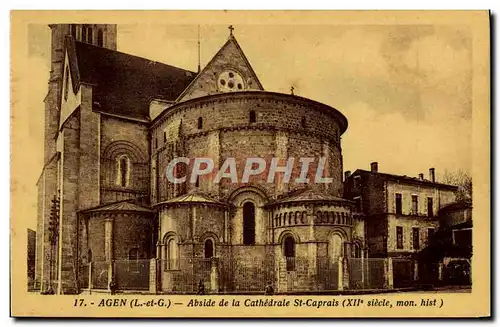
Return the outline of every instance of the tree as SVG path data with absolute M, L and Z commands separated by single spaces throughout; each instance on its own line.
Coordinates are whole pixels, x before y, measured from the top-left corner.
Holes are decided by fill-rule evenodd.
M 456 193 L 457 201 L 461 202 L 472 203 L 472 178 L 470 174 L 462 170 L 459 170 L 455 172 L 451 172 L 445 169 L 442 179 L 442 183 L 458 186 L 458 189 Z

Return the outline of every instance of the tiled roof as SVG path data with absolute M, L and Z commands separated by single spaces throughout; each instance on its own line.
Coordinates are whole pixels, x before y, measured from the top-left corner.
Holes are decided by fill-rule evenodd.
M 186 194 L 185 194 L 168 200 L 160 203 L 163 204 L 188 203 L 208 203 L 220 205 L 226 205 L 226 204 L 222 202 L 212 198 L 202 193 L 194 192 Z
M 149 209 L 130 202 L 128 201 L 121 201 L 123 202 L 119 202 L 106 205 L 100 206 L 83 211 L 84 213 L 107 212 L 133 212 L 152 213 L 153 211 Z
M 149 102 L 154 98 L 172 101 L 176 99 L 196 75 L 196 73 L 147 59 L 77 41 L 68 36 L 67 43 L 73 80 L 75 88 L 82 82 L 94 85 L 93 92 L 94 110 L 137 119 L 149 120 Z
M 366 174 L 371 174 L 379 176 L 388 180 L 393 180 L 426 185 L 447 189 L 456 190 L 457 186 L 450 185 L 437 182 L 433 182 L 427 179 L 421 179 L 417 177 L 413 177 L 404 175 L 399 175 L 384 173 L 377 172 L 373 172 L 361 169 L 357 169 L 354 173 L 349 176 L 350 179 L 358 173 L 368 175 Z
M 313 189 L 303 189 L 291 192 L 286 196 L 278 199 L 273 203 L 279 203 L 300 202 L 344 202 L 348 203 L 353 202 L 339 197 L 338 197 L 320 192 Z

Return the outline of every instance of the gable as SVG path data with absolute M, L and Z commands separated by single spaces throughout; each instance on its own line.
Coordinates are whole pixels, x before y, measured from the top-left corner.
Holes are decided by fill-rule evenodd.
M 249 90 L 263 90 L 262 86 L 250 64 L 233 35 L 228 40 L 212 59 L 177 99 L 176 102 L 180 102 L 199 97 L 211 95 L 223 92 L 233 92 Z
M 65 53 L 63 70 L 61 95 L 60 98 L 60 108 L 61 108 L 59 120 L 59 127 L 61 127 L 69 116 L 78 108 L 81 103 L 81 88 L 77 84 L 75 80 L 76 75 L 74 71 L 74 65 L 71 65 L 70 59 L 67 50 Z

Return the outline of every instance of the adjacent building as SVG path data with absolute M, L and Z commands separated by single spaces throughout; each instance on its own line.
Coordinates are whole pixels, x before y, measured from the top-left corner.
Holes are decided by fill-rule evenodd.
M 344 197 L 356 203 L 356 211 L 365 218 L 365 235 L 367 242 L 369 257 L 408 257 L 426 247 L 439 227 L 438 213 L 440 209 L 455 201 L 456 186 L 443 184 L 436 181 L 434 168 L 430 168 L 428 178 L 422 173 L 417 177 L 404 176 L 379 172 L 378 162 L 372 162 L 370 170 L 357 169 L 354 173 L 345 172 L 344 191 Z

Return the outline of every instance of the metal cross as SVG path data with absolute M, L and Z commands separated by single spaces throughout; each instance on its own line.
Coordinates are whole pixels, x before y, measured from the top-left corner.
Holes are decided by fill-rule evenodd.
M 294 95 L 294 89 L 295 89 L 293 85 L 292 85 L 290 89 L 291 91 L 291 95 Z
M 230 31 L 230 36 L 234 35 L 233 34 L 234 27 L 231 25 L 230 24 L 228 28 Z

